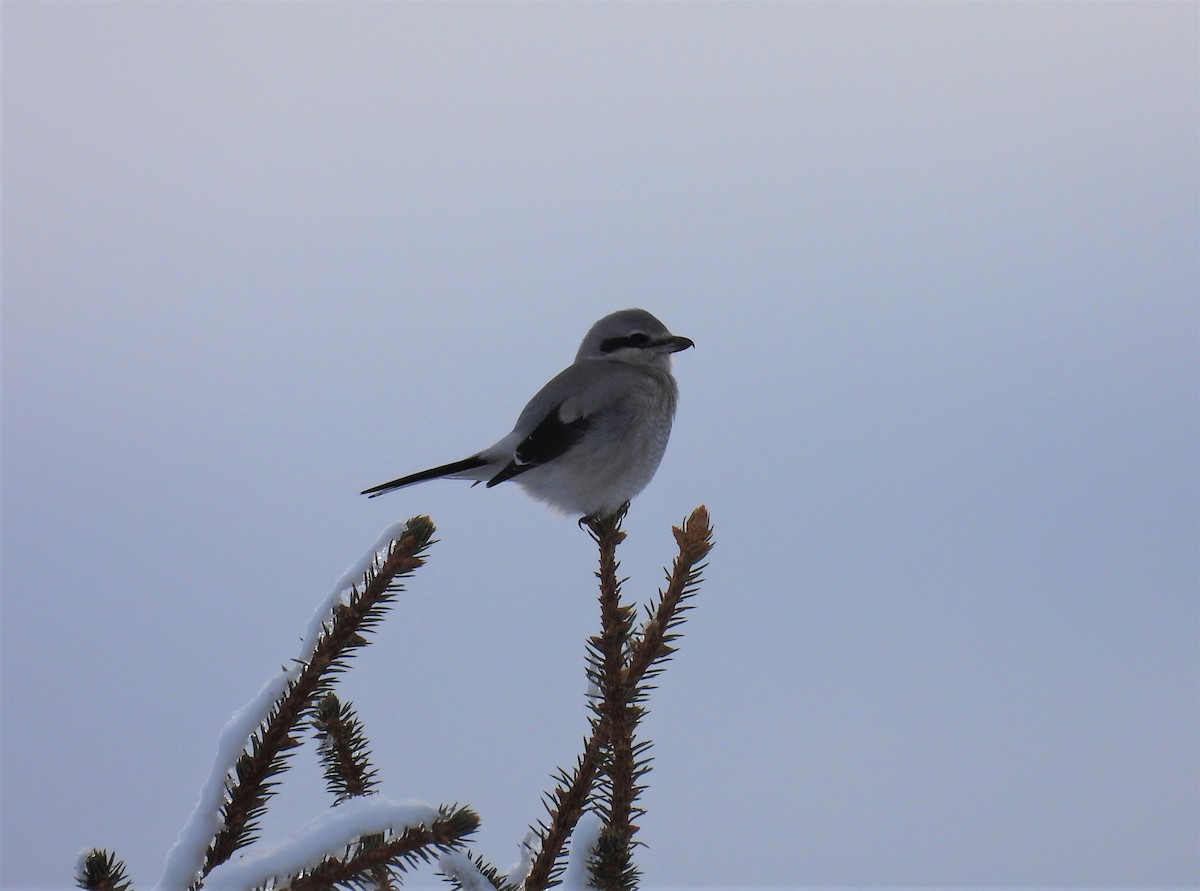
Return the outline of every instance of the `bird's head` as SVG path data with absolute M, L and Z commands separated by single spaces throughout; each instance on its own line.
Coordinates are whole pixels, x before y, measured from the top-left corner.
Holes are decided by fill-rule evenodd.
M 670 368 L 670 354 L 692 347 L 694 343 L 688 338 L 672 334 L 656 317 L 643 309 L 626 309 L 607 315 L 594 324 L 583 340 L 576 357 L 577 362 L 586 359 L 603 359 L 635 365 L 652 365 L 664 368 Z

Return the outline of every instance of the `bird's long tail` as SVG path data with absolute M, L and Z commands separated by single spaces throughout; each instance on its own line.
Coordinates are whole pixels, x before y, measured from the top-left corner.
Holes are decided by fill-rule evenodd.
M 469 458 L 432 468 L 406 476 L 364 490 L 360 494 L 376 497 L 387 492 L 410 485 L 432 479 L 449 476 L 484 466 L 490 463 L 480 455 L 474 455 Z

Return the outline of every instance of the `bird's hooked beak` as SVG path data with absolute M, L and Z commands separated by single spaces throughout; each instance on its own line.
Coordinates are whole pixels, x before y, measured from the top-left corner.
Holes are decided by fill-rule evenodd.
M 683 336 L 672 336 L 661 341 L 656 344 L 656 350 L 665 353 L 675 353 L 690 348 L 694 348 L 695 344 L 691 339 Z

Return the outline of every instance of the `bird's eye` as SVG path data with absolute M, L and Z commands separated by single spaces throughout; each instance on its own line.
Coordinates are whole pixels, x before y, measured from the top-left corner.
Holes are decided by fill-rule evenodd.
M 637 332 L 627 336 L 627 345 L 635 347 L 642 347 L 647 345 L 650 339 L 645 333 Z

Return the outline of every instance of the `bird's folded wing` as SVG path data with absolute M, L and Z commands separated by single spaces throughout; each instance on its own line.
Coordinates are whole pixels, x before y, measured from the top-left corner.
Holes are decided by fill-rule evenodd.
M 565 423 L 561 418 L 559 409 L 555 408 L 547 414 L 534 430 L 529 433 L 517 446 L 514 457 L 499 473 L 487 482 L 487 487 L 491 487 L 514 477 L 526 471 L 559 457 L 573 447 L 585 433 L 590 424 L 589 418 L 583 417 Z
M 596 414 L 616 403 L 630 388 L 629 370 L 615 363 L 597 361 L 578 363 L 569 367 L 554 378 L 529 402 L 518 420 L 516 431 L 528 431 L 515 448 L 513 459 L 486 484 L 490 487 L 561 456 L 578 443 L 591 425 Z

